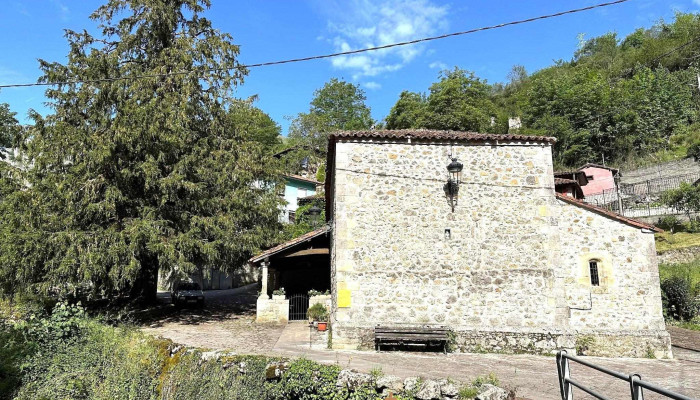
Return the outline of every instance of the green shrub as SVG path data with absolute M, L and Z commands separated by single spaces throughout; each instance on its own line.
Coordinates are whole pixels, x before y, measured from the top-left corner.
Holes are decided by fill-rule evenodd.
M 336 365 L 322 365 L 306 359 L 299 359 L 292 362 L 284 373 L 279 382 L 275 382 L 267 383 L 267 391 L 269 400 L 285 400 L 289 399 L 308 400 L 316 400 L 335 399 L 337 394 L 335 385 L 340 371 L 340 367 Z
M 315 321 L 328 321 L 328 311 L 326 307 L 320 303 L 316 303 L 308 309 L 308 314 L 307 314 L 309 318 Z
M 686 155 L 689 157 L 693 157 L 695 161 L 700 161 L 700 142 L 694 142 L 688 147 Z
M 698 305 L 692 296 L 691 287 L 689 280 L 683 277 L 675 276 L 661 282 L 662 298 L 664 309 L 664 314 L 669 318 L 677 320 L 690 320 L 698 314 Z
M 21 383 L 21 367 L 27 358 L 36 351 L 37 347 L 35 344 L 26 340 L 26 336 L 9 323 L 8 324 L 3 318 L 0 322 L 0 400 L 9 399 L 13 398 Z
M 672 215 L 670 216 L 663 216 L 657 221 L 656 226 L 666 231 L 670 231 L 671 233 L 684 231 L 684 226 L 683 222 L 678 219 L 678 217 Z
M 38 351 L 29 361 L 28 366 L 24 372 L 24 381 L 17 397 L 19 399 L 47 399 L 60 398 L 83 399 L 112 399 L 116 398 L 141 399 L 151 399 L 156 397 L 160 373 L 166 359 L 169 355 L 160 341 L 135 331 L 108 327 L 95 323 L 89 323 L 82 339 L 73 343 L 65 343 L 56 345 L 51 353 Z

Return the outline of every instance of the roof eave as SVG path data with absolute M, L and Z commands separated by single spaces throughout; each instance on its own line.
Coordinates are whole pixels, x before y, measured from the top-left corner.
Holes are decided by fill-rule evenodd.
M 581 201 L 555 192 L 556 198 L 565 202 L 585 209 L 603 216 L 637 228 L 650 230 L 654 232 L 663 232 L 663 230 L 653 225 L 631 218 L 625 217 L 602 208 Z

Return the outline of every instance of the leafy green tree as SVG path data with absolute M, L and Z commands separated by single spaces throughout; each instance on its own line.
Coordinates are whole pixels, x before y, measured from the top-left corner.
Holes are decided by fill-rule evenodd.
M 432 129 L 442 129 L 466 131 L 504 133 L 504 126 L 507 130 L 507 116 L 505 123 L 491 97 L 491 87 L 483 80 L 475 76 L 473 72 L 457 68 L 453 69 L 440 72 L 440 80 L 432 85 L 427 100 L 425 127 Z
M 17 179 L 15 179 L 18 173 L 17 168 L 6 161 L 7 155 L 4 150 L 15 146 L 21 131 L 21 127 L 15 117 L 16 113 L 10 111 L 8 104 L 4 103 L 0 105 L 0 201 L 6 196 L 19 188 Z
M 557 167 L 575 167 L 586 162 L 637 162 L 642 158 L 654 160 L 700 154 L 700 122 L 698 118 L 700 93 L 697 89 L 700 69 L 697 39 L 700 35 L 700 14 L 677 14 L 672 22 L 661 21 L 648 29 L 639 29 L 621 40 L 613 32 L 588 40 L 580 39 L 580 45 L 570 61 L 559 60 L 549 67 L 529 75 L 522 66 L 515 65 L 508 75 L 508 83 L 490 85 L 473 74 L 458 68 L 441 72 L 439 81 L 433 84 L 427 96 L 409 92 L 403 92 L 385 120 L 389 129 L 418 128 L 466 130 L 497 133 L 508 132 L 507 117 L 521 117 L 522 125 L 518 133 L 555 136 L 558 140 L 554 148 L 554 162 Z
M 456 69 L 442 71 L 439 76 L 439 81 L 430 86 L 428 97 L 421 94 L 404 91 L 386 119 L 387 129 L 396 129 L 419 128 L 502 133 L 507 132 L 507 116 L 495 103 L 493 99 L 493 88 L 483 80 L 475 76 L 473 72 L 455 68 Z
M 406 129 L 420 127 L 424 126 L 426 122 L 425 120 L 427 111 L 427 100 L 424 94 L 407 91 L 403 91 L 395 105 L 392 108 L 389 114 L 386 118 L 386 129 Z
M 217 31 L 201 14 L 209 4 L 207 0 L 110 0 L 91 15 L 102 30 L 98 36 L 83 32 L 65 31 L 70 48 L 66 64 L 39 60 L 44 82 L 98 80 L 105 81 L 61 84 L 45 91 L 55 112 L 45 118 L 33 112 L 35 126 L 24 135 L 22 152 L 32 164 L 23 177 L 27 184 L 24 190 L 17 190 L 0 201 L 0 282 L 4 294 L 19 290 L 51 291 L 84 289 L 97 296 L 109 296 L 119 293 L 143 300 L 155 300 L 157 272 L 177 269 L 188 273 L 212 265 L 230 270 L 239 266 L 278 232 L 278 196 L 264 184 L 278 181 L 276 168 L 266 161 L 266 146 L 257 127 L 242 125 L 232 91 L 247 72 L 237 64 L 238 49 L 229 35 Z
M 319 164 L 325 160 L 325 154 L 330 133 L 340 130 L 370 130 L 374 123 L 370 108 L 365 104 L 366 98 L 364 91 L 354 84 L 333 78 L 329 82 L 325 83 L 323 87 L 315 91 L 310 106 L 309 112 L 299 114 L 292 120 L 289 130 L 287 147 L 295 147 L 296 151 L 287 155 L 288 163 L 286 167 L 288 172 L 297 173 L 302 163 L 309 165 L 311 173 L 315 173 Z
M 259 143 L 267 150 L 271 150 L 277 147 L 281 144 L 281 127 L 266 113 L 260 109 L 252 105 L 254 98 L 247 100 L 232 100 L 232 104 L 229 107 L 229 113 L 228 115 L 230 128 L 241 135 Z
M 678 188 L 669 190 L 663 193 L 662 200 L 665 204 L 669 206 L 685 212 L 689 215 L 694 212 L 700 211 L 700 186 L 693 185 L 688 183 L 681 183 Z

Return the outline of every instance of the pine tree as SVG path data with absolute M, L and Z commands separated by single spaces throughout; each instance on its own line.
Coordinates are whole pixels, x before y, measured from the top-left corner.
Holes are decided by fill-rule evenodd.
M 54 112 L 44 118 L 34 113 L 35 126 L 25 134 L 22 151 L 31 166 L 22 178 L 22 186 L 0 202 L 0 282 L 5 293 L 27 289 L 47 291 L 85 289 L 98 296 L 128 295 L 143 300 L 155 299 L 157 272 L 175 270 L 192 272 L 207 265 L 229 270 L 242 266 L 249 256 L 278 232 L 278 196 L 266 186 L 279 180 L 276 168 L 264 159 L 266 146 L 259 141 L 256 130 L 238 126 L 232 110 L 234 89 L 247 73 L 237 62 L 239 50 L 229 35 L 217 31 L 201 14 L 209 5 L 208 0 L 110 0 L 90 16 L 100 24 L 101 34 L 65 31 L 70 47 L 67 63 L 40 61 L 44 82 L 67 82 L 46 90 Z M 81 80 L 105 80 L 97 82 L 70 83 Z

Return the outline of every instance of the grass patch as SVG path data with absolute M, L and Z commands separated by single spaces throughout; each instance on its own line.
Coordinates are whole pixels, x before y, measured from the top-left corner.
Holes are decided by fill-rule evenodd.
M 458 399 L 463 400 L 470 400 L 475 398 L 478 394 L 483 385 L 490 384 L 495 386 L 499 386 L 500 382 L 498 378 L 494 373 L 490 373 L 489 375 L 485 376 L 480 376 L 474 379 L 471 383 L 461 387 L 458 393 Z
M 696 318 L 690 321 L 685 321 L 667 320 L 666 323 L 668 325 L 684 329 L 692 330 L 696 331 L 700 331 L 700 318 Z
M 177 349 L 171 341 L 154 338 L 134 328 L 109 325 L 96 318 L 88 316 L 80 305 L 57 304 L 50 313 L 34 309 L 22 310 L 0 299 L 0 399 L 32 400 L 67 399 L 81 400 L 116 399 L 151 400 L 225 399 L 240 400 L 375 400 L 379 398 L 374 381 L 384 373 L 378 368 L 373 369 L 370 381 L 342 388 L 335 386 L 342 368 L 339 364 L 327 365 L 304 359 L 289 360 L 275 357 L 223 355 L 219 357 L 204 357 L 200 349 Z M 401 400 L 415 400 L 409 393 L 397 394 Z
M 690 282 L 691 287 L 696 287 L 700 282 L 700 259 L 689 263 L 675 264 L 659 264 L 659 275 L 661 281 L 674 277 L 682 277 Z
M 663 232 L 655 234 L 656 246 L 657 253 L 663 253 L 671 250 L 675 250 L 692 247 L 700 247 L 700 233 L 696 233 L 680 232 L 676 233 L 666 232 Z

